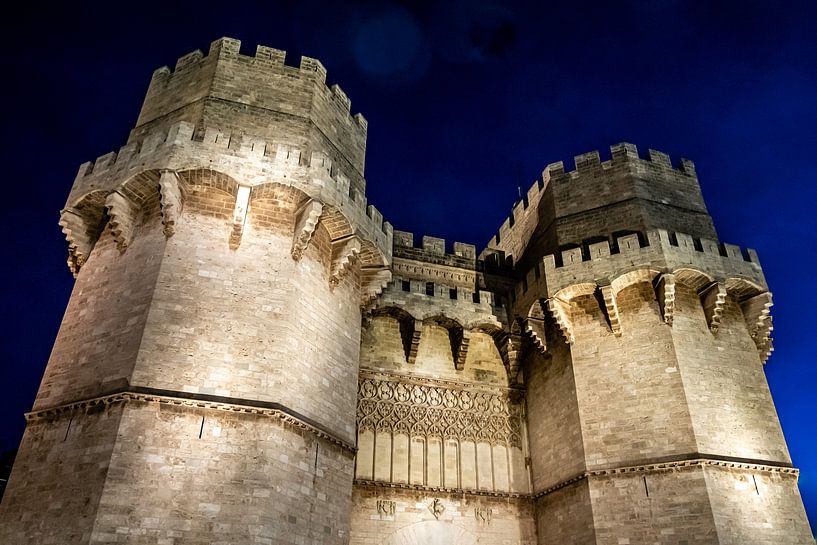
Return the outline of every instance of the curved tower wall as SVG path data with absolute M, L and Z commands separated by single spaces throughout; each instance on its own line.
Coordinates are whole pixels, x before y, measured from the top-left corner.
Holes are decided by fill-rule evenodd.
M 365 122 L 350 115 L 340 88 L 327 89 L 318 61 L 303 59 L 300 69 L 289 67 L 262 48 L 256 58 L 238 55 L 238 42 L 224 39 L 213 44 L 210 55 L 183 58 L 173 75 L 162 69 L 154 77 L 139 123 L 126 147 L 81 168 L 60 219 L 70 245 L 69 265 L 78 277 L 39 392 L 2 507 L 3 539 L 19 543 L 125 543 L 251 541 L 346 543 L 349 539 L 360 338 L 360 310 L 390 278 L 391 228 L 361 194 Z M 178 82 L 193 78 L 208 92 Z M 265 126 L 259 135 L 246 128 Z
M 574 182 L 576 197 L 593 182 L 599 187 L 592 206 L 617 208 L 619 176 L 620 162 L 627 161 L 631 171 L 653 173 L 652 192 L 664 192 L 663 206 L 676 211 L 662 220 L 674 230 L 687 223 L 690 234 L 644 226 L 661 218 L 649 215 L 652 204 L 643 204 L 635 218 L 619 213 L 601 225 L 577 202 L 571 222 L 581 228 L 574 247 L 536 259 L 533 241 L 539 224 L 519 222 L 506 234 L 504 247 L 510 255 L 530 262 L 511 295 L 513 314 L 539 349 L 529 352 L 524 366 L 533 481 L 539 543 L 810 543 L 809 527 L 797 487 L 797 469 L 793 469 L 762 367 L 771 352 L 771 296 L 755 252 L 715 241 L 710 219 L 690 210 L 700 194 L 693 168 L 686 160 L 677 171 L 663 154 L 652 152 L 649 160 L 640 159 L 631 145 L 617 145 L 611 160 L 600 164 L 597 152 L 576 157 L 577 172 L 556 174 L 556 184 Z M 543 201 L 552 178 L 529 192 Z M 630 157 L 617 154 L 623 149 L 633 150 Z M 676 197 L 669 189 L 678 181 Z M 558 212 L 554 224 L 561 228 Z

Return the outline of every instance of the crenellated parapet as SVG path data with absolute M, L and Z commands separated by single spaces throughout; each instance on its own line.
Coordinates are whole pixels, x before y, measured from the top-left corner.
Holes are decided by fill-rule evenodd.
M 511 378 L 511 384 L 515 384 L 519 366 L 520 348 L 520 333 L 509 323 L 505 307 L 499 303 L 495 294 L 485 290 L 472 290 L 439 284 L 434 284 L 434 291 L 429 291 L 427 282 L 401 277 L 395 273 L 392 280 L 370 305 L 369 316 L 388 316 L 396 319 L 399 325 L 406 362 L 410 364 L 414 363 L 421 338 L 423 325 L 434 325 L 444 328 L 447 332 L 451 346 L 452 359 L 457 370 L 464 368 L 471 336 L 475 332 L 487 333 L 491 337 Z
M 716 237 L 700 191 L 694 164 L 686 159 L 680 159 L 676 166 L 667 154 L 650 149 L 643 158 L 633 144 L 619 143 L 610 147 L 610 158 L 604 161 L 597 150 L 576 156 L 573 169 L 568 169 L 562 161 L 551 163 L 513 206 L 510 214 L 487 245 L 488 249 L 501 250 L 515 262 L 526 261 L 551 252 L 560 246 L 625 231 L 665 228 L 689 232 L 697 236 Z
M 292 187 L 304 193 L 310 200 L 299 213 L 292 251 L 295 260 L 308 244 L 316 223 L 322 220 L 332 236 L 334 249 L 342 254 L 340 242 L 352 236 L 360 247 L 352 249 L 347 241 L 342 245 L 346 254 L 332 256 L 336 261 L 335 272 L 342 274 L 350 259 L 359 258 L 363 267 L 385 270 L 391 264 L 392 246 L 392 227 L 377 209 L 367 204 L 365 196 L 350 186 L 349 178 L 332 163 L 327 154 L 317 151 L 305 158 L 299 149 L 283 145 L 273 146 L 256 137 L 240 133 L 226 134 L 214 128 L 204 128 L 200 140 L 191 124 L 182 121 L 165 132 L 153 133 L 91 163 L 82 164 L 62 214 L 61 224 L 69 240 L 75 269 L 79 268 L 93 246 L 103 212 L 107 211 L 112 231 L 121 251 L 126 249 L 133 234 L 133 226 L 145 183 L 160 195 L 165 234 L 171 236 L 184 204 L 185 189 L 179 178 L 187 172 L 206 170 L 215 171 L 235 182 L 235 206 L 229 243 L 234 249 L 239 246 L 255 190 L 268 183 Z M 382 286 L 383 275 L 367 274 Z M 129 189 L 138 182 L 140 191 Z
M 351 114 L 351 100 L 338 84 L 327 85 L 327 71 L 319 60 L 305 56 L 294 66 L 286 65 L 286 51 L 258 45 L 253 56 L 240 53 L 241 41 L 229 38 L 222 38 L 212 43 L 206 56 L 198 49 L 179 58 L 172 70 L 166 66 L 155 71 L 136 125 L 131 135 L 131 140 L 142 139 L 146 134 L 179 121 L 187 121 L 199 126 L 219 125 L 225 131 L 245 129 L 270 139 L 294 144 L 305 150 L 332 149 L 340 152 L 333 159 L 342 159 L 354 172 L 354 186 L 363 192 L 362 182 L 367 124 L 362 114 Z
M 617 296 L 625 288 L 639 282 L 649 282 L 653 285 L 664 323 L 672 326 L 676 284 L 685 284 L 698 293 L 711 333 L 717 333 L 726 300 L 731 297 L 743 310 L 749 332 L 763 354 L 767 355 L 770 348 L 771 317 L 769 313 L 771 299 L 757 255 L 752 249 L 743 250 L 737 246 L 661 230 L 651 230 L 643 234 L 637 233 L 595 243 L 566 250 L 556 255 L 547 255 L 523 276 L 515 291 L 514 315 L 524 320 L 537 320 L 544 302 L 568 343 L 574 342 L 571 320 L 571 301 L 580 296 L 596 294 L 612 333 L 618 336 L 622 332 L 618 313 Z
M 445 239 L 426 235 L 422 237 L 422 244 L 419 248 L 414 245 L 414 234 L 410 232 L 394 230 L 394 256 L 402 259 L 475 271 L 476 265 L 476 249 L 474 245 L 460 242 L 453 242 L 453 252 L 447 252 Z M 458 277 L 450 279 L 458 282 L 468 282 L 471 278 Z

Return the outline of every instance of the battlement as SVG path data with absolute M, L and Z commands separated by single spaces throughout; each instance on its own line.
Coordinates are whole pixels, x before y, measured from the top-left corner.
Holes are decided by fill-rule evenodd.
M 592 214 L 594 210 L 628 200 L 639 199 L 660 206 L 666 205 L 689 210 L 691 214 L 706 215 L 706 209 L 700 194 L 694 162 L 682 158 L 675 167 L 669 155 L 650 149 L 645 157 L 641 157 L 635 144 L 619 143 L 610 147 L 610 158 L 603 161 L 598 150 L 574 156 L 574 169 L 567 171 L 563 161 L 551 163 L 543 170 L 542 174 L 514 204 L 510 214 L 486 247 L 492 249 L 503 249 L 517 262 L 525 250 L 534 231 L 552 215 L 553 220 L 583 213 Z M 630 229 L 671 226 L 652 225 L 657 221 L 647 217 L 639 217 Z M 576 228 L 567 228 L 551 237 L 554 242 L 561 238 L 571 238 Z M 712 223 L 705 221 L 699 232 L 714 235 L 714 230 L 706 227 Z M 548 193 L 547 210 L 540 210 L 544 195 Z M 611 234 L 614 229 L 609 232 L 591 232 L 589 236 Z M 645 209 L 641 216 L 650 216 Z
M 715 282 L 724 283 L 727 289 L 739 299 L 750 297 L 768 289 L 757 254 L 754 250 L 694 237 L 686 234 L 657 229 L 641 233 L 635 233 L 586 245 L 564 250 L 558 254 L 547 255 L 526 273 L 516 289 L 516 297 L 519 308 L 531 305 L 536 299 L 557 297 L 561 291 L 572 286 L 608 286 L 638 271 L 645 271 L 652 278 L 663 273 L 674 273 L 690 280 L 700 290 Z
M 476 249 L 474 245 L 454 241 L 452 253 L 446 253 L 446 240 L 430 236 L 422 236 L 422 248 L 414 247 L 414 234 L 410 232 L 394 230 L 394 255 L 398 257 L 463 268 L 474 270 L 476 265 Z
M 291 144 L 308 151 L 322 149 L 330 153 L 335 161 L 348 160 L 350 169 L 356 171 L 355 186 L 362 180 L 365 161 L 367 121 L 360 113 L 352 115 L 350 96 L 337 84 L 327 85 L 327 72 L 320 60 L 303 56 L 297 66 L 286 65 L 286 52 L 266 46 L 257 46 L 254 56 L 240 53 L 240 40 L 222 38 L 212 43 L 206 55 L 198 49 L 179 57 L 172 71 L 167 65 L 154 72 L 130 140 L 142 140 L 146 134 L 182 121 L 193 123 L 196 127 L 209 126 L 228 132 L 246 131 L 280 143 Z
M 673 172 L 687 176 L 696 177 L 696 170 L 693 162 L 684 158 L 680 158 L 677 169 L 668 154 L 648 148 L 647 156 L 642 158 L 637 148 L 634 144 L 623 142 L 610 146 L 611 158 L 602 162 L 599 151 L 595 150 L 574 156 L 574 170 L 566 171 L 563 160 L 546 165 L 542 175 L 545 182 L 554 177 L 565 175 L 575 178 L 586 172 L 601 168 L 608 169 L 623 163 L 634 164 L 647 168 L 657 169 Z
M 414 321 L 433 321 L 442 317 L 445 321 L 453 321 L 459 327 L 466 330 L 480 329 L 493 334 L 500 334 L 509 327 L 506 311 L 492 291 L 473 288 L 469 289 L 445 281 L 435 282 L 433 292 L 429 292 L 427 283 L 421 280 L 395 274 L 391 281 L 379 296 L 373 308 L 373 314 L 381 314 L 384 309 L 401 309 L 397 314 Z
M 365 195 L 353 187 L 348 176 L 323 151 L 313 151 L 308 157 L 297 147 L 269 142 L 262 138 L 238 131 L 227 133 L 213 127 L 206 127 L 198 131 L 189 122 L 178 122 L 165 131 L 159 130 L 147 134 L 144 139 L 129 142 L 118 151 L 105 154 L 93 162 L 87 162 L 81 165 L 66 203 L 66 209 L 71 209 L 92 193 L 108 194 L 133 177 L 149 171 L 174 170 L 179 172 L 201 169 L 217 170 L 231 177 L 240 185 L 256 186 L 271 182 L 294 186 L 311 197 L 338 209 L 365 240 L 371 240 L 388 262 L 392 249 L 392 227 L 375 207 L 368 204 Z
M 301 57 L 298 66 L 286 65 L 286 51 L 260 45 L 256 47 L 255 55 L 251 56 L 240 54 L 241 40 L 224 37 L 212 42 L 207 55 L 197 49 L 178 58 L 174 69 L 164 66 L 154 71 L 150 86 L 168 86 L 174 78 L 189 78 L 191 71 L 209 69 L 211 64 L 224 61 L 238 64 L 242 69 L 264 72 L 270 75 L 284 75 L 310 81 L 319 84 L 339 109 L 350 115 L 352 101 L 337 83 L 327 87 L 327 70 L 319 60 L 305 56 Z M 360 113 L 348 117 L 363 131 L 367 131 L 367 122 Z

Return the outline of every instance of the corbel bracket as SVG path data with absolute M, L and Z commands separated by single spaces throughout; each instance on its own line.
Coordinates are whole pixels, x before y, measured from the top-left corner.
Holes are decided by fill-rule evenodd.
M 320 219 L 323 209 L 323 203 L 315 200 L 308 200 L 296 213 L 296 221 L 291 252 L 293 259 L 297 261 L 300 260 L 310 241 Z
M 232 220 L 232 228 L 229 242 L 230 248 L 234 250 L 239 247 L 243 234 L 250 202 L 251 186 L 240 185 L 238 188 Z
M 727 292 L 725 284 L 718 282 L 714 282 L 699 292 L 703 308 L 710 331 L 714 334 L 718 332 L 727 296 Z
M 361 248 L 360 241 L 356 235 L 352 235 L 332 241 L 332 259 L 330 277 L 330 285 L 333 287 L 337 286 L 343 277 L 348 272 L 353 261 L 360 254 Z
M 570 303 L 555 297 L 547 299 L 547 305 L 562 333 L 567 343 L 570 344 L 575 341 L 573 330 Z
M 109 218 L 109 225 L 115 242 L 119 251 L 124 252 L 132 241 L 135 226 L 137 221 L 138 207 L 132 200 L 121 193 L 117 189 L 107 196 L 105 204 Z
M 605 285 L 599 287 L 605 313 L 612 332 L 615 336 L 620 337 L 621 335 L 621 329 L 620 318 L 616 300 L 616 295 L 610 285 Z
M 162 170 L 159 182 L 163 231 L 166 237 L 172 236 L 175 232 L 175 226 L 181 214 L 182 208 L 182 198 L 180 188 L 179 178 L 175 171 L 169 170 Z
M 654 284 L 657 299 L 663 320 L 667 324 L 671 326 L 673 322 L 675 302 L 675 276 L 670 273 L 666 273 L 657 277 Z
M 90 234 L 91 230 L 89 225 L 86 219 L 74 209 L 65 209 L 61 211 L 59 223 L 69 245 L 69 255 L 67 261 L 68 266 L 72 273 L 75 277 L 88 258 L 93 248 L 95 241 Z

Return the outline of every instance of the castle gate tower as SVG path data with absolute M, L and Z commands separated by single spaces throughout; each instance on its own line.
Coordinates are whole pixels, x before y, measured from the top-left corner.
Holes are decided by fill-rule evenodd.
M 124 148 L 81 166 L 59 221 L 69 242 L 69 265 L 77 280 L 39 390 L 0 511 L 0 542 L 19 544 L 156 543 L 348 543 L 350 530 L 361 309 L 390 279 L 392 232 L 376 209 L 366 204 L 364 174 L 366 119 L 350 113 L 350 101 L 338 86 L 326 87 L 326 72 L 318 60 L 302 57 L 299 68 L 284 65 L 284 51 L 259 46 L 254 56 L 240 55 L 238 40 L 214 41 L 207 56 L 198 51 L 180 58 L 174 70 L 155 71 L 136 126 Z
M 529 346 L 522 365 L 526 395 L 533 497 L 539 543 L 618 545 L 680 544 L 780 545 L 813 543 L 790 458 L 762 368 L 771 350 L 771 298 L 756 253 L 719 242 L 702 198 L 694 165 L 683 159 L 676 168 L 667 155 L 650 150 L 648 158 L 641 158 L 633 144 L 618 144 L 606 162 L 595 152 L 577 156 L 575 170 L 567 173 L 561 162 L 549 165 L 488 246 L 514 261 L 519 279 L 510 296 L 510 317 L 525 334 Z

